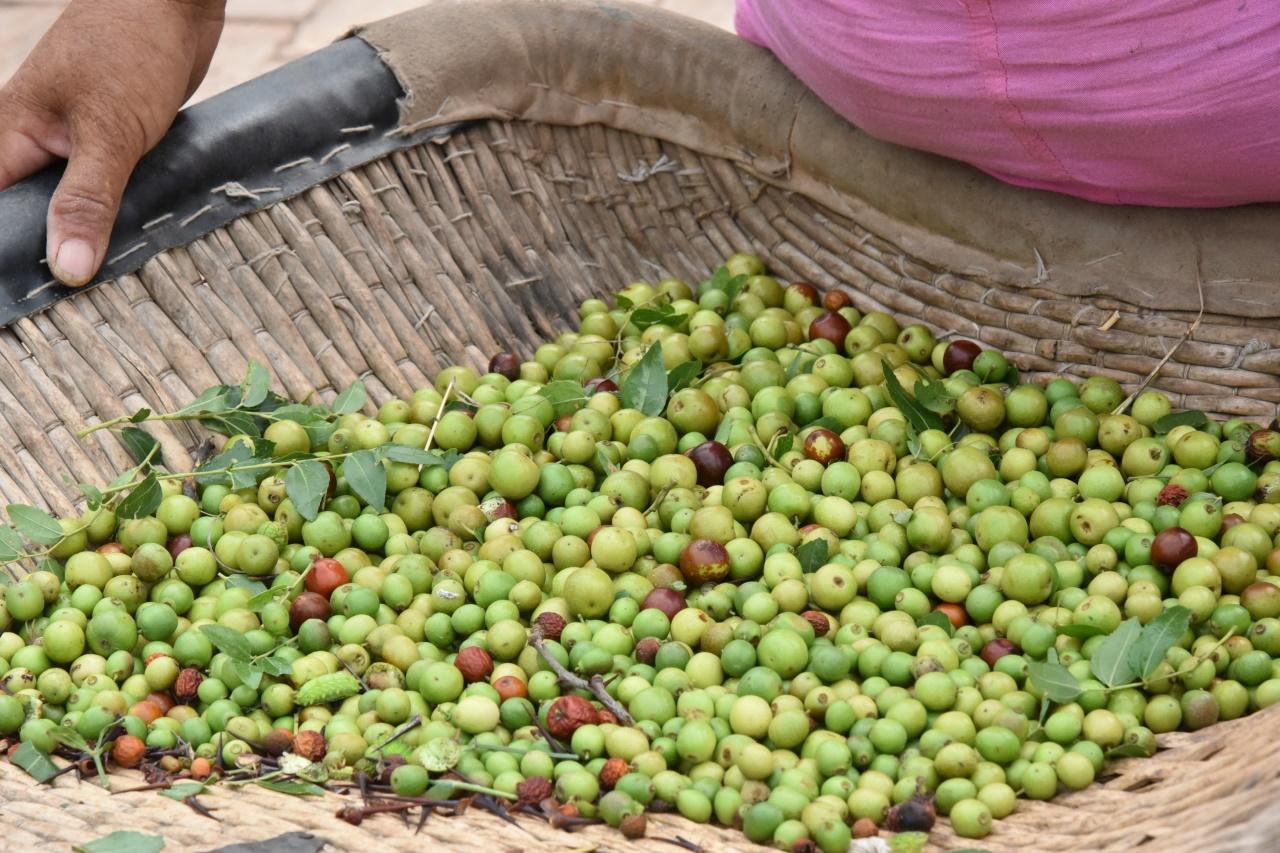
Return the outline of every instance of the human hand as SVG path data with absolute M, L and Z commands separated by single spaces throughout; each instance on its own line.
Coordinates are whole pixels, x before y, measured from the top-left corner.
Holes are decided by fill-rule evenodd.
M 69 162 L 48 208 L 47 259 L 54 276 L 70 286 L 84 286 L 102 265 L 125 186 L 139 159 L 161 139 L 179 110 L 204 78 L 222 29 L 224 0 L 73 0 L 0 93 L 0 190 L 65 157 Z

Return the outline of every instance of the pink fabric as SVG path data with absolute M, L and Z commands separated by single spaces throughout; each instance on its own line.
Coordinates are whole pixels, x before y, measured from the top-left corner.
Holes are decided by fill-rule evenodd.
M 1280 200 L 1280 10 L 1265 0 L 738 0 L 737 27 L 742 36 L 767 48 L 838 112 L 875 137 L 965 161 L 1009 183 L 1060 192 L 1104 203 L 1207 207 Z

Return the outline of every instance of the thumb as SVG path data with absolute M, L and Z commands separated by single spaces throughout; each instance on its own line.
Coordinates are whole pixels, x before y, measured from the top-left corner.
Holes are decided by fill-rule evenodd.
M 125 186 L 142 152 L 122 145 L 117 135 L 115 145 L 106 143 L 113 135 L 90 131 L 73 137 L 69 162 L 50 203 L 47 224 L 47 256 L 50 268 L 56 278 L 68 285 L 79 287 L 89 283 L 102 264 Z

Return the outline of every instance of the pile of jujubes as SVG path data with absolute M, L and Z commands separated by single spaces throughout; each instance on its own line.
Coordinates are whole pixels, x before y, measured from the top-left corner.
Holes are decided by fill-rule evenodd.
M 69 522 L 40 569 L 8 584 L 0 612 L 0 734 L 49 753 L 68 728 L 127 767 L 163 752 L 195 778 L 231 773 L 265 755 L 306 776 L 361 769 L 404 796 L 477 791 L 512 801 L 536 801 L 643 836 L 646 810 L 738 827 L 753 841 L 788 849 L 807 841 L 828 852 L 882 829 L 926 831 L 944 814 L 961 836 L 981 837 L 1020 803 L 1090 786 L 1109 758 L 1154 753 L 1157 734 L 1238 718 L 1280 700 L 1280 434 L 1262 425 L 1173 412 L 1166 396 L 1150 390 L 1129 399 L 1110 378 L 1025 383 L 1001 353 L 853 307 L 845 294 L 780 282 L 754 256 L 736 255 L 699 287 L 669 278 L 582 303 L 580 327 L 538 347 L 531 361 L 501 352 L 483 374 L 453 366 L 407 400 L 387 400 L 376 414 L 342 413 L 323 448 L 301 424 L 281 417 L 265 429 L 280 463 L 238 483 L 167 478 L 155 513 L 126 520 L 106 505 Z M 434 454 L 384 458 L 386 505 L 361 499 L 346 453 L 392 446 Z M 321 451 L 331 477 L 319 506 L 300 512 L 288 455 Z

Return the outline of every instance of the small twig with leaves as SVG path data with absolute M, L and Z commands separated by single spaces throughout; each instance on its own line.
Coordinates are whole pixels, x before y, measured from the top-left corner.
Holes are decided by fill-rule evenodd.
M 600 675 L 593 675 L 588 681 L 568 670 L 552 655 L 546 650 L 543 637 L 539 628 L 535 627 L 530 633 L 528 641 L 556 674 L 561 685 L 569 688 L 589 691 L 610 711 L 622 725 L 632 725 L 634 720 L 624 707 L 607 692 L 603 679 Z

